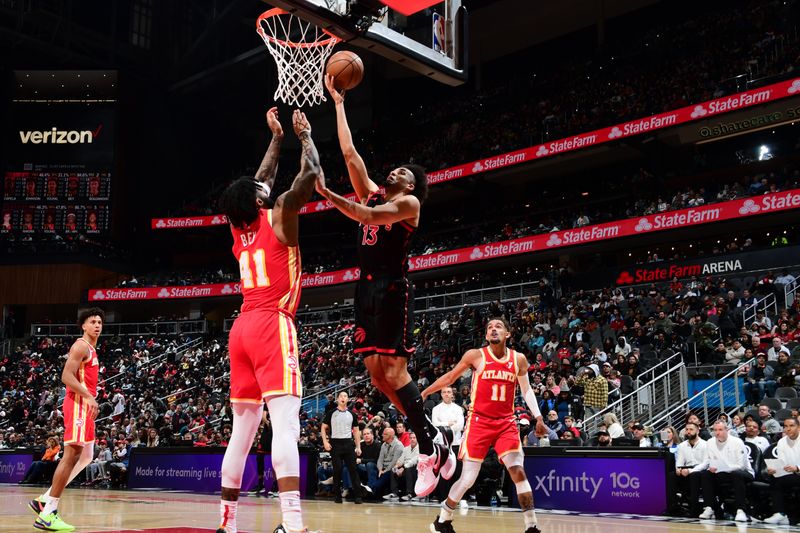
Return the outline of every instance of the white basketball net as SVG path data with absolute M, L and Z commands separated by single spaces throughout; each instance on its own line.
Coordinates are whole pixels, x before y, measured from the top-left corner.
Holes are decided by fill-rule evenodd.
M 283 10 L 276 8 L 263 13 L 257 21 L 257 30 L 275 61 L 278 69 L 278 86 L 274 94 L 274 100 L 281 100 L 289 105 L 301 107 L 306 105 L 313 106 L 325 101 L 323 72 L 327 59 L 340 39 L 322 29 Z

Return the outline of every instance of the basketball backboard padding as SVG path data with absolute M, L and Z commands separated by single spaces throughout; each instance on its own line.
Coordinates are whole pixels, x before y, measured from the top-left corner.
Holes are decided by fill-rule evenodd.
M 440 3 L 440 0 L 380 0 L 383 4 L 404 15 L 409 16 L 434 5 Z
M 283 9 L 322 28 L 351 45 L 370 51 L 442 83 L 454 86 L 463 84 L 467 78 L 468 60 L 467 56 L 468 30 L 468 18 L 466 8 L 461 4 L 461 0 L 453 0 L 434 2 L 446 5 L 447 11 L 444 15 L 449 26 L 448 35 L 451 45 L 447 54 L 435 51 L 431 46 L 427 46 L 389 27 L 385 22 L 376 22 L 364 29 L 348 11 L 351 0 L 267 0 L 263 1 L 269 5 Z M 428 0 L 412 0 L 413 3 Z

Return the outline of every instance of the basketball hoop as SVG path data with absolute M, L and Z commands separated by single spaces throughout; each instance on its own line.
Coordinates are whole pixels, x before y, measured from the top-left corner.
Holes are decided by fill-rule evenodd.
M 326 62 L 334 46 L 342 40 L 330 33 L 279 8 L 274 8 L 263 13 L 257 20 L 257 30 L 275 61 L 278 69 L 278 86 L 274 94 L 274 99 L 279 99 L 287 104 L 301 107 L 305 105 L 317 105 L 326 100 L 323 88 L 323 72 Z

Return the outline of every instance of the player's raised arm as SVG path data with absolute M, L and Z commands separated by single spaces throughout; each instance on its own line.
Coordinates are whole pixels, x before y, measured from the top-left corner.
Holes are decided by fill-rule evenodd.
M 82 364 L 89 356 L 89 351 L 87 343 L 80 343 L 76 342 L 71 348 L 62 373 L 61 379 L 65 386 L 71 390 L 77 395 L 82 397 L 88 408 L 88 414 L 92 419 L 96 418 L 99 409 L 96 400 L 87 387 L 80 382 L 77 377 Z
M 317 182 L 317 192 L 328 200 L 342 213 L 353 220 L 366 225 L 389 225 L 405 220 L 413 220 L 415 226 L 420 214 L 420 202 L 415 196 L 405 195 L 394 201 L 372 207 L 366 206 L 352 201 L 326 188 L 324 179 Z
M 272 133 L 272 138 L 260 165 L 254 177 L 255 180 L 266 185 L 270 191 L 273 189 L 278 167 L 280 149 L 284 134 L 282 127 L 279 121 L 277 107 L 271 107 L 266 114 L 267 123 Z
M 547 434 L 547 429 L 544 424 L 542 415 L 534 392 L 530 385 L 528 373 L 529 364 L 525 356 L 521 354 L 516 354 L 518 371 L 517 380 L 520 386 L 521 393 L 533 415 L 536 421 L 536 434 L 540 436 Z
M 333 77 L 325 74 L 325 84 L 335 104 L 337 120 L 337 132 L 341 150 L 345 160 L 353 189 L 360 201 L 364 203 L 370 194 L 378 191 L 378 186 L 369 178 L 367 170 L 363 160 L 356 150 L 352 139 L 352 135 L 348 124 L 344 104 L 344 95 L 333 86 Z
M 474 369 L 478 369 L 478 363 L 482 356 L 480 350 L 476 349 L 472 349 L 465 352 L 460 361 L 456 364 L 454 368 L 439 378 L 430 385 L 421 393 L 423 400 L 432 394 L 453 383 L 470 368 Z
M 318 152 L 311 137 L 311 126 L 304 113 L 295 110 L 293 116 L 293 128 L 302 145 L 300 170 L 294 180 L 290 189 L 282 194 L 276 201 L 274 230 L 280 241 L 289 246 L 296 246 L 298 242 L 298 212 L 309 200 L 313 192 L 317 178 L 322 175 Z

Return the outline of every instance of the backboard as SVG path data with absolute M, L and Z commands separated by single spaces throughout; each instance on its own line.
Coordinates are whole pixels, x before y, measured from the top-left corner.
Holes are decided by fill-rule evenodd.
M 449 0 L 438 2 L 427 0 L 268 0 L 268 4 L 281 8 L 326 30 L 352 45 L 376 53 L 419 73 L 449 85 L 460 85 L 466 81 L 468 63 L 467 58 L 468 26 L 467 13 L 460 0 Z M 421 9 L 408 16 L 388 5 L 410 12 Z

